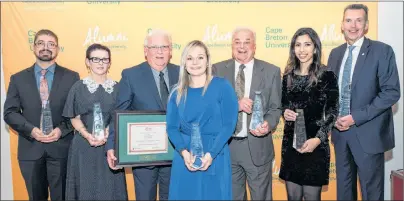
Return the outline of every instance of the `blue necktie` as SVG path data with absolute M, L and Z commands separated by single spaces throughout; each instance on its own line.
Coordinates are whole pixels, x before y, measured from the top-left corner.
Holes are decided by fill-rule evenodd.
M 346 61 L 344 66 L 341 85 L 340 105 L 340 111 L 339 109 L 340 116 L 345 116 L 350 114 L 350 109 L 351 89 L 351 79 L 352 59 L 352 52 L 355 47 L 356 46 L 349 46 L 349 53 Z

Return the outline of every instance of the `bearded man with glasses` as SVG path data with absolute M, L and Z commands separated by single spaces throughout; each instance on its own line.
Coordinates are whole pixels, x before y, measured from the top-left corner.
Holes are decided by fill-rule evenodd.
M 51 200 L 64 200 L 65 194 L 66 169 L 68 152 L 70 142 L 73 136 L 73 128 L 70 122 L 70 119 L 62 117 L 63 110 L 67 96 L 72 85 L 80 79 L 78 73 L 58 65 L 55 61 L 59 51 L 58 38 L 54 32 L 44 29 L 37 32 L 34 39 L 33 51 L 36 57 L 36 62 L 30 67 L 14 74 L 11 76 L 6 99 L 4 106 L 4 121 L 13 129 L 18 133 L 18 159 L 22 175 L 25 181 L 30 200 L 48 200 L 49 188 L 50 192 Z M 47 109 L 51 114 L 50 121 L 45 124 L 40 121 L 45 118 L 42 112 L 45 105 L 48 105 Z

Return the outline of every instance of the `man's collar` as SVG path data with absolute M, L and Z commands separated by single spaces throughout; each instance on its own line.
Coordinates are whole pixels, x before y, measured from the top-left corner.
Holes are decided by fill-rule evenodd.
M 56 63 L 55 63 L 51 65 L 47 68 L 48 72 L 52 72 L 50 73 L 54 74 L 56 65 Z M 36 73 L 40 72 L 40 71 L 44 68 L 40 67 L 36 62 L 34 68 Z
M 248 62 L 249 63 L 244 64 L 246 67 L 247 69 L 249 66 L 253 67 L 254 63 L 254 57 L 253 59 Z M 238 67 L 242 64 L 240 63 L 239 63 L 236 59 L 235 62 L 235 66 Z
M 151 67 L 150 67 L 152 70 L 153 74 L 157 75 L 157 76 L 161 73 L 159 72 L 163 72 L 165 74 L 169 73 L 168 72 L 167 66 L 165 67 L 164 67 L 162 71 L 158 71 Z
M 352 46 L 359 47 L 359 49 L 362 45 L 364 41 L 364 38 L 366 37 L 363 36 L 355 42 Z M 351 44 L 350 46 L 347 42 L 347 47 L 351 46 Z

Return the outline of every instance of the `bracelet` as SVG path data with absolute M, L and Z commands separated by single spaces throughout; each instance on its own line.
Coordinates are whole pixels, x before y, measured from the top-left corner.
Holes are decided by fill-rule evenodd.
M 84 133 L 88 130 L 84 127 L 81 128 L 84 128 L 80 130 L 82 131 L 79 131 L 81 135 L 85 138 L 86 138 L 86 134 Z
M 84 134 L 82 133 L 83 138 L 87 139 L 90 134 Z

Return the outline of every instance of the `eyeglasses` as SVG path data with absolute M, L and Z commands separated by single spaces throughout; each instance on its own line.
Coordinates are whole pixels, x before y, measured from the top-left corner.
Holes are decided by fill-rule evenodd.
M 58 45 L 56 43 L 50 42 L 46 43 L 42 41 L 39 41 L 34 44 L 38 47 L 42 47 L 41 48 L 46 46 L 47 48 L 51 49 L 55 49 Z
M 171 48 L 170 47 L 169 45 L 165 45 L 163 46 L 146 46 L 148 49 L 154 52 L 156 52 L 160 49 L 163 51 L 167 51 Z
M 110 63 L 110 58 L 104 58 L 92 57 L 88 59 L 94 63 L 100 63 L 102 60 L 102 63 L 106 64 Z

